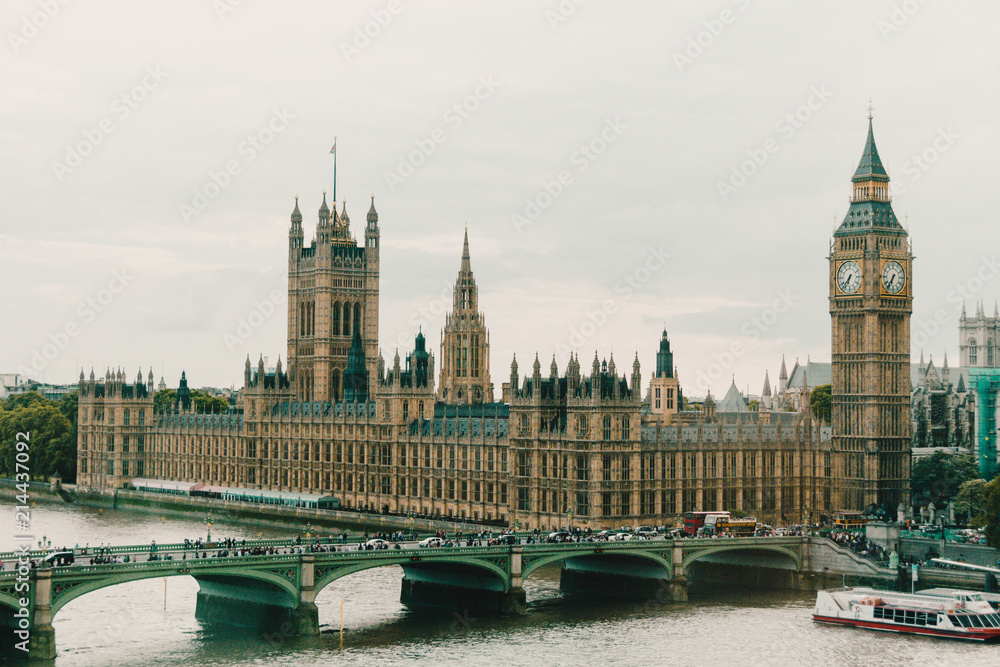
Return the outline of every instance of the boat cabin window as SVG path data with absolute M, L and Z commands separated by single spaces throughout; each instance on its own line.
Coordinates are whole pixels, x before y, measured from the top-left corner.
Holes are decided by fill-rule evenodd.
M 969 615 L 968 617 L 971 622 L 973 627 L 977 627 L 979 628 L 983 627 L 983 623 L 978 615 Z

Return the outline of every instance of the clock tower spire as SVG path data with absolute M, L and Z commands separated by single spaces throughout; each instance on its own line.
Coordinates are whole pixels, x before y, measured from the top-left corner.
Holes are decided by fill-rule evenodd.
M 829 259 L 832 369 L 831 382 L 833 445 L 842 495 L 838 506 L 862 510 L 874 505 L 894 511 L 899 502 L 909 504 L 910 448 L 910 316 L 912 312 L 912 252 L 907 233 L 893 212 L 888 177 L 875 144 L 871 112 L 869 107 L 869 127 L 862 158 L 852 178 L 852 194 L 847 214 L 833 236 Z

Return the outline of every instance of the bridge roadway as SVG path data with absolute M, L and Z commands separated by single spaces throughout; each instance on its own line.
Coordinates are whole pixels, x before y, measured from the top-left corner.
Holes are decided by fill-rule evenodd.
M 72 566 L 28 568 L 17 566 L 17 553 L 0 554 L 6 568 L 0 572 L 0 605 L 8 608 L 3 617 L 14 624 L 4 638 L 4 650 L 28 637 L 32 657 L 55 658 L 55 641 L 52 619 L 65 604 L 89 592 L 126 582 L 169 576 L 193 576 L 199 583 L 197 616 L 208 619 L 253 622 L 263 627 L 279 627 L 288 634 L 319 634 L 316 594 L 341 577 L 372 568 L 399 564 L 404 571 L 401 601 L 409 605 L 447 606 L 484 612 L 525 613 L 524 580 L 540 567 L 558 562 L 563 564 L 563 586 L 586 592 L 623 593 L 630 591 L 661 601 L 687 600 L 687 572 L 696 561 L 713 562 L 718 566 L 773 569 L 787 575 L 776 583 L 786 588 L 807 588 L 830 584 L 825 577 L 814 579 L 821 569 L 839 583 L 843 567 L 837 565 L 837 557 L 861 574 L 896 576 L 819 537 L 756 537 L 750 538 L 677 539 L 543 543 L 471 547 L 418 548 L 412 543 L 401 549 L 311 551 L 308 544 L 297 546 L 287 540 L 248 541 L 244 547 L 274 548 L 295 553 L 141 561 L 88 565 L 89 553 Z M 150 545 L 110 547 L 111 554 L 149 555 Z M 194 553 L 182 544 L 157 545 L 157 554 Z M 27 629 L 18 627 L 15 612 L 25 604 L 31 611 Z M 827 551 L 819 560 L 828 565 L 821 568 L 811 562 L 818 546 Z M 33 551 L 31 556 L 38 561 L 44 553 Z M 829 572 L 831 564 L 841 571 Z

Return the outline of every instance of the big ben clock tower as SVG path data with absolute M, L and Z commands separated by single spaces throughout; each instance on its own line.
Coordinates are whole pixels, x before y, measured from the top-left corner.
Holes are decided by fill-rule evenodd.
M 842 490 L 840 507 L 863 510 L 874 504 L 893 512 L 899 503 L 909 504 L 910 450 L 910 316 L 912 312 L 912 251 L 906 230 L 899 224 L 891 205 L 889 178 L 877 153 L 869 111 L 869 130 L 862 158 L 853 178 L 851 204 L 843 222 L 833 235 L 830 254 L 830 311 L 832 322 L 832 443 L 837 462 L 838 485 Z

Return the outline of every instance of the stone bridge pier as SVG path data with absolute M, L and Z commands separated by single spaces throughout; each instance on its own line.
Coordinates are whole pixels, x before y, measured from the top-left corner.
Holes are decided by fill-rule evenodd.
M 404 574 L 401 589 L 400 602 L 408 606 L 450 609 L 471 613 L 509 615 L 527 615 L 527 607 L 522 575 L 522 548 L 513 546 L 508 557 L 497 559 L 494 564 L 503 568 L 503 577 L 497 572 L 488 571 L 475 564 L 458 562 L 424 562 L 420 556 L 416 556 L 408 563 L 401 564 Z
M 293 586 L 281 588 L 263 580 L 230 574 L 218 575 L 205 574 L 194 576 L 200 588 L 197 594 L 196 609 L 196 618 L 209 622 L 219 622 L 261 630 L 269 636 L 289 637 L 299 635 L 319 635 L 318 609 L 315 604 L 315 558 L 313 554 L 302 554 L 299 559 L 297 578 Z

